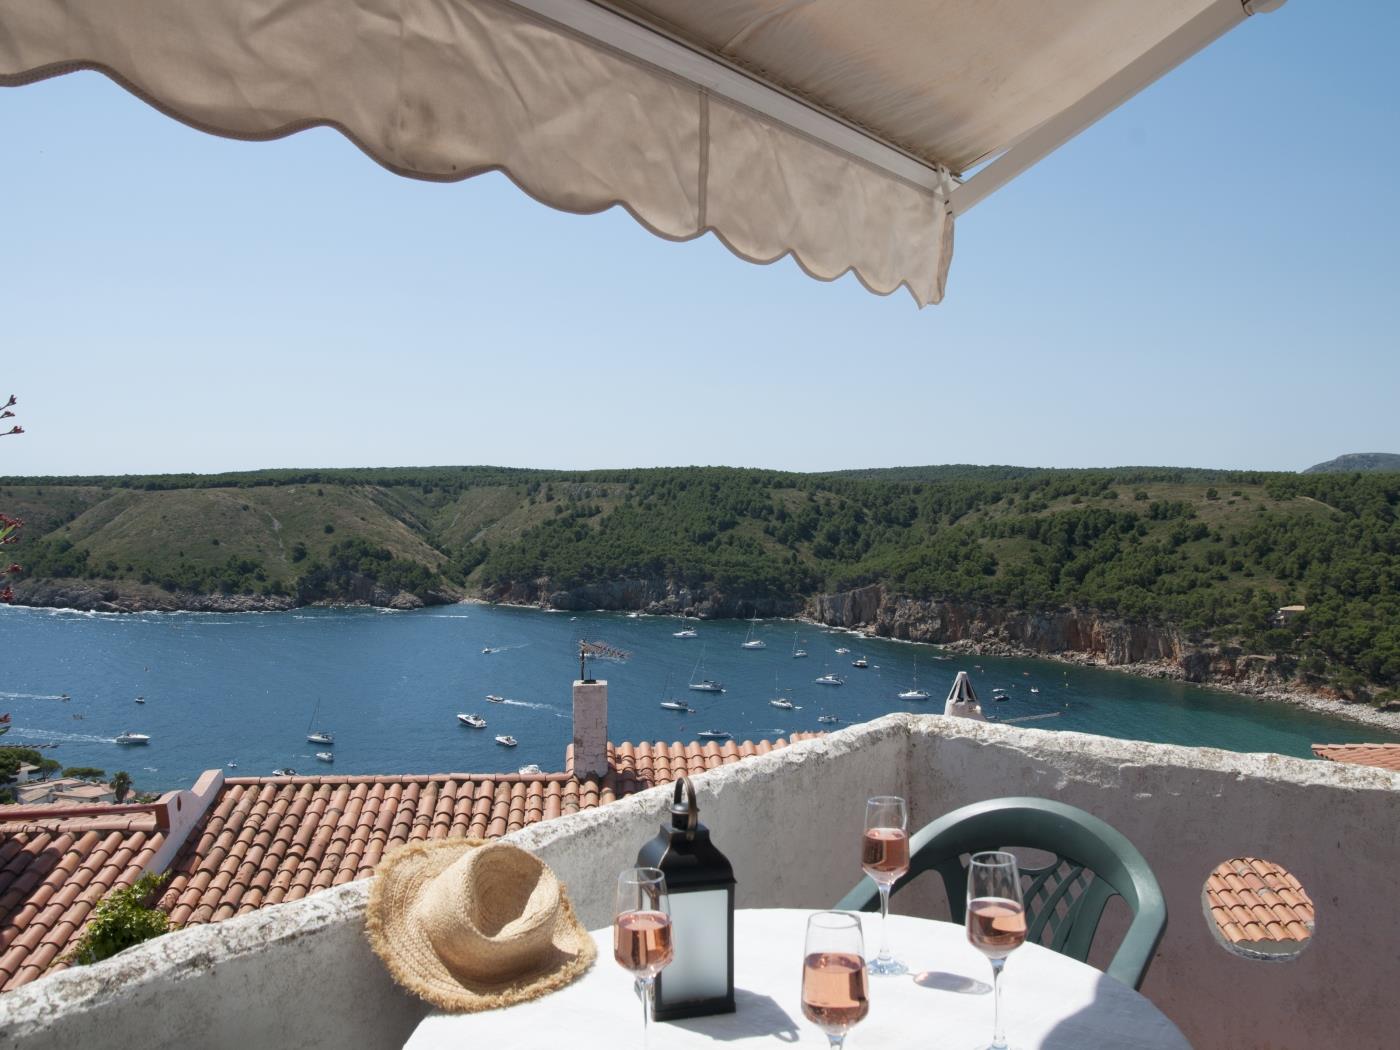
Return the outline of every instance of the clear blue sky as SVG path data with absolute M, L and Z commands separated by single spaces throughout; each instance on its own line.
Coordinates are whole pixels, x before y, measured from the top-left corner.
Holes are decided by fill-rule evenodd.
M 0 92 L 0 394 L 18 393 L 27 436 L 0 441 L 0 474 L 210 471 L 264 467 L 483 463 L 573 468 L 708 463 L 799 469 L 954 462 L 1071 466 L 1157 464 L 1296 469 L 1347 451 L 1400 451 L 1400 296 L 1397 292 L 1400 13 L 1395 4 L 1292 0 L 1278 13 L 1255 18 L 980 205 L 961 221 L 946 303 L 920 311 L 904 293 L 875 298 L 853 281 L 813 282 L 787 261 L 761 268 L 735 259 L 710 236 L 681 246 L 650 237 L 623 212 L 576 218 L 534 203 L 497 175 L 445 186 L 392 177 L 331 130 L 254 145 L 205 136 L 161 115 L 94 73 Z

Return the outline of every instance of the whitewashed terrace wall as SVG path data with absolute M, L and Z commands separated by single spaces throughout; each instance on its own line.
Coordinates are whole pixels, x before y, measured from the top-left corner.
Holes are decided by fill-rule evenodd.
M 1394 906 L 1384 890 L 1392 876 L 1400 816 L 1400 775 L 1283 758 L 1129 743 L 1088 736 L 991 726 L 944 718 L 895 715 L 706 774 L 698 780 L 703 816 L 737 870 L 740 906 L 823 907 L 837 900 L 859 878 L 856 852 L 865 796 L 886 792 L 909 796 L 914 827 L 968 801 L 1021 793 L 1057 798 L 1088 809 L 1122 830 L 1142 849 L 1164 886 L 1172 916 L 1145 990 L 1199 1047 L 1386 1047 L 1393 1010 L 1384 993 L 1396 975 Z M 398 1047 L 425 1010 L 390 983 L 361 934 L 367 886 L 363 881 L 234 920 L 171 934 L 97 966 L 57 973 L 0 998 L 0 1050 L 63 1047 L 131 1047 L 143 1050 Z M 1319 905 L 1317 942 L 1295 963 L 1254 963 L 1235 958 L 1213 942 L 1202 917 L 1200 896 L 1206 874 L 1220 859 L 1245 854 L 1270 857 L 1296 871 Z M 609 922 L 614 880 L 656 829 L 670 798 L 664 787 L 594 811 L 537 825 L 510 838 L 540 854 L 566 882 L 586 926 Z M 898 909 L 925 913 L 941 894 L 921 885 L 897 900 Z

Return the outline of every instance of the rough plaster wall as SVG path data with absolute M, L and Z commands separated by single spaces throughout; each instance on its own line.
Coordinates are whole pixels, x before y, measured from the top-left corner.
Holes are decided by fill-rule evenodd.
M 912 828 L 973 800 L 1016 794 L 1052 796 L 1094 812 L 1126 834 L 1147 857 L 1162 883 L 1171 913 L 1168 933 L 1144 990 L 1199 1047 L 1390 1047 L 1397 1014 L 1388 989 L 1396 969 L 1396 904 L 1388 891 L 1399 854 L 1400 775 L 1299 760 L 1137 744 L 1075 734 L 1055 734 L 925 716 L 892 716 L 703 775 L 697 781 L 703 818 L 735 865 L 740 906 L 827 907 L 860 879 L 856 849 L 866 796 L 894 792 L 910 798 Z M 49 1050 L 53 1047 L 229 1048 L 234 1049 L 399 1047 L 426 1009 L 393 987 L 361 934 L 367 883 L 359 882 L 233 920 L 172 934 L 97 966 L 56 974 L 0 998 L 0 1050 Z M 1201 915 L 1200 892 L 1207 873 L 1220 859 L 1244 853 L 1270 857 L 1293 869 L 1319 905 L 1317 941 L 1295 963 L 1256 963 L 1230 956 L 1214 942 Z M 657 828 L 668 804 L 669 788 L 517 832 L 511 840 L 539 852 L 567 884 L 586 926 L 609 923 L 614 879 Z M 897 909 L 924 915 L 939 902 L 911 891 L 896 899 Z
M 1142 991 L 1175 1021 L 1196 1048 L 1257 1047 L 1304 1050 L 1339 1046 L 1375 1048 L 1394 1046 L 1394 1030 L 1400 1019 L 1391 987 L 1399 962 L 1400 907 L 1390 889 L 1400 853 L 1400 775 L 1273 755 L 1254 755 L 1118 741 L 1087 735 L 915 721 L 910 759 L 915 794 L 930 811 L 944 812 L 976 800 L 1022 794 L 1054 798 L 1090 811 L 1125 834 L 1146 857 L 1161 885 L 1170 911 L 1167 931 Z M 1315 901 L 1318 925 L 1311 945 L 1293 962 L 1258 962 L 1237 957 L 1218 945 L 1203 916 L 1201 898 L 1205 877 L 1220 860 L 1244 855 L 1276 860 L 1295 874 Z M 1113 931 L 1105 926 L 1095 958 L 1102 959 Z
M 399 1047 L 428 1009 L 397 990 L 368 946 L 361 925 L 369 883 L 359 881 L 295 902 L 263 909 L 242 918 L 168 935 L 97 965 L 63 971 L 0 997 L 0 1048 L 32 1050 L 119 1048 L 154 1050 L 189 1048 L 344 1050 L 353 1047 Z

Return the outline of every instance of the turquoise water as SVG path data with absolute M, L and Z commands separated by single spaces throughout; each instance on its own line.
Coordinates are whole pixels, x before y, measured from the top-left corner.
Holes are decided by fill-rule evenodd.
M 938 712 L 957 669 L 969 670 L 988 711 L 1004 718 L 1057 713 L 1031 727 L 1248 751 L 1271 751 L 1307 757 L 1310 743 L 1400 739 L 1355 723 L 1197 687 L 1042 661 L 957 656 L 939 661 L 940 649 L 866 638 L 782 620 L 761 621 L 756 631 L 769 648 L 742 651 L 746 622 L 694 622 L 699 638 L 675 639 L 678 619 L 603 613 L 570 615 L 465 604 L 401 614 L 369 609 L 314 609 L 262 614 L 96 614 L 0 607 L 0 713 L 11 712 L 14 726 L 4 744 L 57 742 L 51 756 L 68 765 L 128 770 L 142 791 L 187 786 L 200 771 L 234 761 L 241 775 L 265 775 L 288 765 L 303 773 L 512 772 L 526 762 L 560 770 L 570 735 L 570 685 L 577 673 L 576 639 L 601 639 L 631 652 L 628 663 L 598 665 L 597 675 L 610 680 L 610 727 L 613 740 L 693 740 L 701 729 L 716 728 L 753 740 L 824 728 L 816 719 L 827 712 L 853 723 L 898 710 Z M 336 734 L 334 767 L 316 761 L 304 735 L 319 698 L 318 725 Z M 727 692 L 717 697 L 684 688 L 703 652 L 706 675 L 724 682 Z M 894 695 L 911 683 L 917 655 L 919 681 L 933 696 L 928 702 L 899 702 Z M 670 678 L 670 693 L 689 702 L 697 714 L 678 714 L 657 707 Z M 152 735 L 148 748 L 120 747 L 112 739 L 124 729 Z M 486 716 L 489 730 L 472 730 L 456 723 L 459 710 Z M 843 688 L 815 686 L 813 679 L 829 669 L 847 678 Z M 779 689 L 801 708 L 788 712 L 768 705 Z M 513 733 L 520 745 L 511 751 L 492 742 L 497 732 Z M 795 633 L 812 656 L 792 658 Z M 989 701 L 994 686 L 1006 688 L 1009 701 Z M 870 660 L 867 671 L 850 666 L 859 654 Z M 487 692 L 506 696 L 504 704 L 484 703 Z

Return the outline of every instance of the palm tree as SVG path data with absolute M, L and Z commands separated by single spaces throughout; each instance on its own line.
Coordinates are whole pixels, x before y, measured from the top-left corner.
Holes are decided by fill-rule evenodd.
M 126 771 L 119 771 L 114 774 L 110 785 L 113 791 L 116 802 L 121 803 L 130 793 L 132 786 L 131 776 Z

